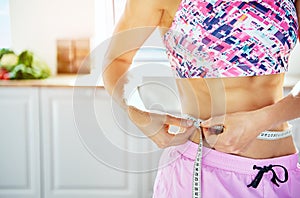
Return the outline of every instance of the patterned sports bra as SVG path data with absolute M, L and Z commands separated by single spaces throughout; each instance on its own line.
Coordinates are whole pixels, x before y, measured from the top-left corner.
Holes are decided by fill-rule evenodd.
M 175 15 L 173 22 L 169 30 L 164 34 L 163 38 L 169 60 L 172 68 L 178 78 L 207 78 L 230 77 L 253 76 L 282 73 L 287 71 L 288 67 L 288 58 L 297 41 L 298 24 L 296 10 L 293 0 L 257 0 L 253 1 L 229 0 L 182 0 Z

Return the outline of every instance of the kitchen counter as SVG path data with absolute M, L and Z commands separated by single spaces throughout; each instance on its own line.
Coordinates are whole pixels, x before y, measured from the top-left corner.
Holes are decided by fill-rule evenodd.
M 36 80 L 0 80 L 0 86 L 5 86 L 24 87 L 28 86 L 33 87 L 95 87 L 104 88 L 103 83 L 101 79 L 97 79 L 97 76 L 87 75 L 82 75 L 62 74 L 60 75 L 53 76 L 51 77 L 46 79 Z M 300 74 L 296 74 L 294 75 L 290 74 L 286 74 L 284 85 L 285 88 L 292 88 L 300 79 Z
M 61 74 L 59 75 L 53 76 L 46 79 L 42 79 L 22 80 L 0 80 L 0 86 L 25 87 L 27 86 L 32 87 L 95 87 L 104 88 L 103 84 L 101 80 L 97 84 L 97 78 L 93 78 L 92 79 L 90 75 L 85 75 L 65 74 Z

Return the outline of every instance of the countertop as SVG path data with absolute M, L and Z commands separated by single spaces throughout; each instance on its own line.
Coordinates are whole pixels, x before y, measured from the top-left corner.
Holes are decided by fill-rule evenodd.
M 26 87 L 80 87 L 95 87 L 104 88 L 103 83 L 101 79 L 96 76 L 86 75 L 65 75 L 60 74 L 62 75 L 58 75 L 50 77 L 46 79 L 36 80 L 0 80 L 0 86 Z M 300 79 L 300 74 L 293 75 L 291 74 L 286 74 L 284 83 L 284 87 L 287 88 L 292 88 Z
M 21 80 L 0 80 L 0 86 L 4 86 L 23 87 L 95 87 L 104 88 L 103 84 L 101 80 L 100 81 L 96 78 L 91 78 L 91 76 L 89 75 L 85 75 L 65 74 L 59 74 L 61 75 L 52 76 L 46 79 Z

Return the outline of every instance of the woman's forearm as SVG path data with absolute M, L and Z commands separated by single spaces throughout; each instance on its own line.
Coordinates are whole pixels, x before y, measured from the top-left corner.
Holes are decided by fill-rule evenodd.
M 266 122 L 270 127 L 273 127 L 278 125 L 284 122 L 295 119 L 300 117 L 300 90 L 299 92 L 300 80 L 295 87 L 294 87 L 292 92 L 290 93 L 285 97 L 276 103 L 272 105 L 266 107 L 262 109 L 266 114 L 267 117 Z
M 105 88 L 109 93 L 112 97 L 121 107 L 126 108 L 126 103 L 124 95 L 124 88 L 126 84 L 128 81 L 127 73 L 129 66 L 130 68 L 130 63 L 127 62 L 121 59 L 115 59 L 103 72 L 103 81 Z
M 124 87 L 127 83 L 128 79 L 128 70 L 138 49 L 140 48 L 160 23 L 161 17 L 163 13 L 162 5 L 160 1 L 146 0 L 141 1 L 139 0 L 127 0 L 122 16 L 116 25 L 112 36 L 109 41 L 109 45 L 104 59 L 102 75 L 105 87 L 115 100 L 124 107 Z
M 124 71 L 121 71 L 119 70 L 117 65 L 120 65 L 122 62 L 123 61 L 115 60 L 113 63 L 108 66 L 107 67 L 102 73 L 103 81 L 105 89 L 109 92 L 109 93 L 111 96 L 114 91 L 114 89 L 118 82 L 120 78 L 124 73 Z
M 114 34 L 110 40 L 110 45 L 107 51 L 104 59 L 102 75 L 105 88 L 110 94 L 117 103 L 124 107 L 125 103 L 124 102 L 124 88 L 128 81 L 128 71 L 132 63 L 134 57 L 138 50 L 153 31 L 156 27 L 146 27 L 144 28 L 138 28 L 121 32 Z

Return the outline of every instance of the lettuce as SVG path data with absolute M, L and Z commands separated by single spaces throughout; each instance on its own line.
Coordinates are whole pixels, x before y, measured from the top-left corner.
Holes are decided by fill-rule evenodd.
M 2 56 L 6 54 L 14 54 L 14 52 L 12 50 L 4 48 L 0 49 L 0 59 L 1 61 Z
M 47 64 L 36 56 L 33 52 L 26 50 L 22 52 L 17 56 L 12 50 L 6 49 L 1 49 L 0 52 L 0 68 L 6 69 L 4 70 L 8 72 L 9 79 L 43 79 L 48 77 L 51 75 L 51 71 Z

